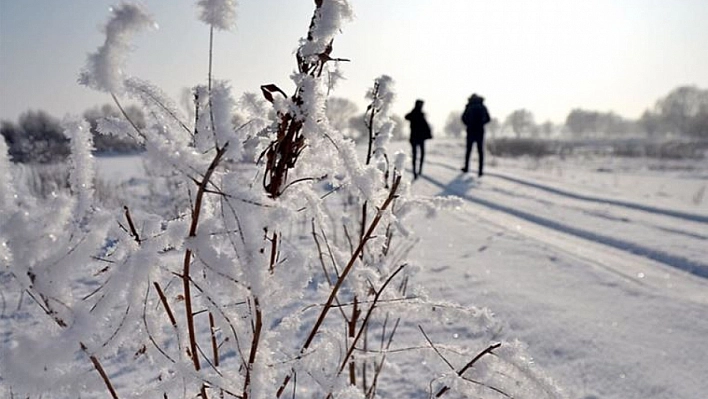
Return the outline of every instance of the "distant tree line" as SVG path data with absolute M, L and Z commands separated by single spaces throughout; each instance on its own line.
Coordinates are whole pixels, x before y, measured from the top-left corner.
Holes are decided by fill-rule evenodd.
M 549 137 L 563 133 L 573 137 L 610 136 L 623 136 L 641 134 L 651 137 L 676 136 L 703 139 L 708 139 L 708 90 L 701 89 L 696 86 L 683 86 L 675 89 L 657 101 L 653 107 L 646 110 L 640 118 L 636 120 L 625 118 L 613 112 L 603 112 L 578 108 L 570 111 L 563 124 L 557 125 L 549 121 L 537 124 L 531 111 L 524 109 L 519 109 L 512 112 L 500 123 L 495 119 L 487 126 L 487 131 L 494 135 L 506 132 L 512 133 L 516 137 L 536 138 Z M 451 112 L 448 116 L 443 130 L 449 136 L 458 137 L 464 134 L 464 127 L 460 120 L 460 112 Z
M 13 162 L 28 163 L 49 163 L 63 161 L 69 154 L 69 140 L 63 133 L 59 119 L 42 110 L 29 110 L 19 115 L 17 123 L 4 120 L 0 122 L 0 132 L 7 144 L 10 157 Z M 116 153 L 128 153 L 140 151 L 142 147 L 134 140 L 129 137 L 121 137 L 111 134 L 102 134 L 98 132 L 98 125 L 100 120 L 108 118 L 123 118 L 122 113 L 114 106 L 108 104 L 88 109 L 82 114 L 90 125 L 96 154 Z M 138 127 L 145 127 L 144 115 L 138 107 L 128 106 L 124 111 Z
M 512 111 L 501 123 L 496 117 L 487 126 L 487 130 L 492 137 L 510 132 L 516 138 L 532 138 L 551 137 L 564 133 L 572 137 L 613 136 L 624 136 L 634 134 L 644 134 L 650 137 L 659 137 L 669 135 L 702 139 L 708 139 L 708 91 L 694 86 L 683 86 L 675 89 L 657 101 L 653 107 L 646 110 L 638 120 L 627 119 L 612 112 L 602 112 L 577 108 L 570 111 L 563 124 L 557 125 L 550 121 L 536 123 L 533 113 L 525 108 Z M 59 120 L 46 112 L 29 110 L 20 115 L 16 123 L 4 120 L 0 122 L 0 132 L 8 145 L 10 157 L 14 162 L 29 163 L 50 163 L 64 160 L 69 155 L 69 143 L 62 131 Z M 99 121 L 109 118 L 123 118 L 122 112 L 109 104 L 85 110 L 83 116 L 90 124 L 96 154 L 137 152 L 143 149 L 133 138 L 99 133 L 98 129 Z M 327 101 L 326 114 L 331 124 L 346 135 L 356 141 L 369 140 L 364 114 L 354 102 L 346 98 L 330 97 Z M 461 137 L 466 129 L 460 120 L 461 110 L 449 113 L 443 128 L 444 134 L 451 137 Z M 391 119 L 396 123 L 392 139 L 396 140 L 405 139 L 408 133 L 404 119 L 394 114 Z M 138 127 L 144 127 L 144 116 L 138 107 L 128 106 L 124 111 Z

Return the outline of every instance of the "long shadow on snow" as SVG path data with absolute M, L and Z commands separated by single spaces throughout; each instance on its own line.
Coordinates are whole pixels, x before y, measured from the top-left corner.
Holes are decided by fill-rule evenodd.
M 469 202 L 484 206 L 502 212 L 506 213 L 536 224 L 585 239 L 593 241 L 657 261 L 703 278 L 708 278 L 708 265 L 679 256 L 674 255 L 643 246 L 629 241 L 607 236 L 575 227 L 523 211 L 471 196 L 466 191 L 473 187 L 463 179 L 463 175 L 458 175 L 451 181 L 447 185 L 428 176 L 424 175 L 420 177 L 443 189 L 435 196 L 445 196 L 452 195 L 457 196 Z
M 555 194 L 564 196 L 570 198 L 587 201 L 614 205 L 647 212 L 664 215 L 696 222 L 708 223 L 708 216 L 694 214 L 667 209 L 660 208 L 629 202 L 579 194 L 537 183 L 496 173 L 486 173 L 487 176 L 491 176 L 538 189 Z M 432 162 L 439 166 L 445 167 L 452 170 L 457 170 L 454 168 L 441 162 Z

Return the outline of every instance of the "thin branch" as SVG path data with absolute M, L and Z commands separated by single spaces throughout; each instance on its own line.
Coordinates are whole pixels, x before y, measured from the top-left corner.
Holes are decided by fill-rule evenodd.
M 470 361 L 466 365 L 456 372 L 457 375 L 463 378 L 463 374 L 485 355 L 489 354 L 493 354 L 493 350 L 500 347 L 502 343 L 497 343 L 491 345 L 479 353 Z M 454 368 L 437 349 L 419 325 L 419 328 L 433 349 L 450 368 L 454 370 Z M 505 396 L 509 397 L 507 394 L 500 390 L 491 386 L 469 379 L 464 379 L 466 380 L 488 388 Z M 450 387 L 446 385 L 439 390 L 435 396 L 437 399 L 450 390 Z
M 146 140 L 146 136 L 145 135 L 132 119 L 130 118 L 125 110 L 122 106 L 115 94 L 111 92 L 111 94 L 112 98 L 119 109 L 121 113 L 124 117 L 134 129 L 140 137 L 144 140 Z
M 261 336 L 262 326 L 262 311 L 257 297 L 254 297 L 253 304 L 255 315 L 253 335 L 246 372 L 242 397 L 244 399 L 248 399 L 251 388 L 251 382 L 253 367 L 256 362 L 256 358 Z
M 108 376 L 97 357 L 89 353 L 87 347 L 80 341 L 80 347 L 82 351 L 88 355 L 90 360 L 101 377 L 103 381 L 110 393 L 113 399 L 118 399 L 118 396 Z
M 187 127 L 185 123 L 180 120 L 174 112 L 170 109 L 151 93 L 140 86 L 138 86 L 133 88 L 137 90 L 144 94 L 152 100 L 179 124 L 183 129 L 187 131 L 188 134 L 193 135 L 192 131 Z
M 158 282 L 153 282 L 154 286 L 155 287 L 161 302 L 168 316 L 173 327 L 177 328 L 177 323 L 173 313 L 165 295 Z
M 419 329 L 430 346 L 443 361 L 448 365 L 451 370 L 454 370 L 454 366 L 445 358 L 437 348 L 435 345 L 425 332 L 422 327 L 422 326 L 418 325 Z
M 187 324 L 190 348 L 190 355 L 196 372 L 201 369 L 197 347 L 197 340 L 192 307 L 192 300 L 190 282 L 190 268 L 192 260 L 192 250 L 188 248 L 185 252 L 182 275 L 185 307 L 185 315 Z M 196 237 L 197 230 L 205 191 L 211 177 L 220 163 L 228 147 L 228 142 L 222 148 L 218 148 L 214 157 L 199 185 L 194 205 L 192 209 L 192 219 L 189 231 L 188 237 Z M 202 399 L 207 399 L 206 388 L 203 384 L 201 390 Z
M 150 330 L 146 314 L 147 305 L 149 293 L 149 287 L 148 285 L 143 305 L 143 309 L 142 316 L 144 326 L 149 339 L 155 348 L 166 358 L 173 363 L 176 363 L 174 359 L 165 352 L 158 344 L 155 340 Z M 176 327 L 176 323 L 173 323 L 173 326 Z M 181 351 L 181 344 L 179 344 L 180 349 Z M 179 342 L 179 336 L 177 336 L 178 340 Z
M 140 245 L 142 241 L 138 233 L 131 216 L 128 206 L 124 206 L 124 213 L 127 221 L 129 225 L 131 235 L 137 243 L 139 245 Z
M 208 315 L 209 319 L 209 322 L 211 338 L 212 349 L 213 363 L 215 367 L 219 367 L 219 354 L 216 336 L 215 330 L 215 326 L 214 317 L 211 311 Z
M 392 280 L 396 275 L 404 269 L 406 265 L 401 265 L 387 278 L 382 286 L 376 293 L 372 303 L 367 312 L 361 324 L 361 326 L 356 336 L 352 341 L 349 349 L 345 356 L 343 361 L 339 369 L 338 374 L 342 372 L 346 366 L 346 363 L 351 356 L 357 343 L 361 337 L 367 326 L 373 312 L 381 295 Z

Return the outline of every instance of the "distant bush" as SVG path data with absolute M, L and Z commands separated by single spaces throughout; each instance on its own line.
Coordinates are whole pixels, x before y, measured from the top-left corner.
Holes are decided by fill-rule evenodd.
M 60 121 L 56 118 L 43 111 L 29 111 L 20 115 L 17 124 L 4 120 L 0 129 L 0 133 L 4 138 L 8 148 L 8 152 L 13 162 L 28 163 L 51 163 L 65 160 L 69 154 L 69 141 L 63 133 Z
M 667 142 L 648 142 L 642 143 L 622 142 L 616 143 L 613 147 L 613 155 L 624 157 L 645 157 L 665 159 L 703 159 L 708 151 L 708 142 L 692 142 L 671 141 Z
M 83 113 L 83 117 L 89 124 L 93 139 L 94 149 L 94 153 L 99 154 L 119 154 L 141 152 L 144 148 L 136 139 L 127 135 L 119 135 L 101 132 L 98 125 L 102 122 L 123 118 L 122 114 L 116 107 L 109 104 L 106 104 L 101 107 L 96 107 L 88 109 Z M 138 128 L 145 128 L 145 117 L 141 109 L 134 105 L 125 107 L 125 114 L 135 123 Z
M 666 141 L 653 141 L 645 139 L 614 139 L 560 140 L 553 140 L 517 138 L 501 138 L 487 141 L 487 148 L 492 155 L 503 157 L 514 157 L 527 156 L 538 158 L 554 155 L 566 156 L 575 154 L 626 157 L 644 157 L 664 159 L 704 159 L 708 151 L 708 141 L 682 141 L 678 140 Z
M 548 140 L 521 138 L 501 138 L 487 141 L 487 148 L 492 155 L 504 157 L 516 157 L 523 156 L 542 157 L 557 154 L 562 146 L 561 142 Z

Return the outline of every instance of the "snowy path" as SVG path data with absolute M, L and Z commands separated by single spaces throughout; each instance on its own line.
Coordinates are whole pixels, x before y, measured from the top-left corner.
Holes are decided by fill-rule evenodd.
M 501 168 L 491 168 L 481 182 L 459 173 L 452 162 L 433 153 L 424 176 L 413 184 L 413 192 L 422 195 L 457 195 L 466 202 L 461 212 L 444 213 L 433 223 L 422 223 L 417 227 L 422 240 L 413 257 L 426 266 L 422 282 L 444 298 L 491 308 L 508 326 L 505 332 L 507 338 L 517 337 L 527 343 L 539 363 L 553 374 L 574 398 L 649 398 L 694 399 L 704 397 L 708 389 L 708 277 L 708 216 L 701 210 L 671 209 L 634 197 L 622 198 L 580 189 L 544 182 Z

